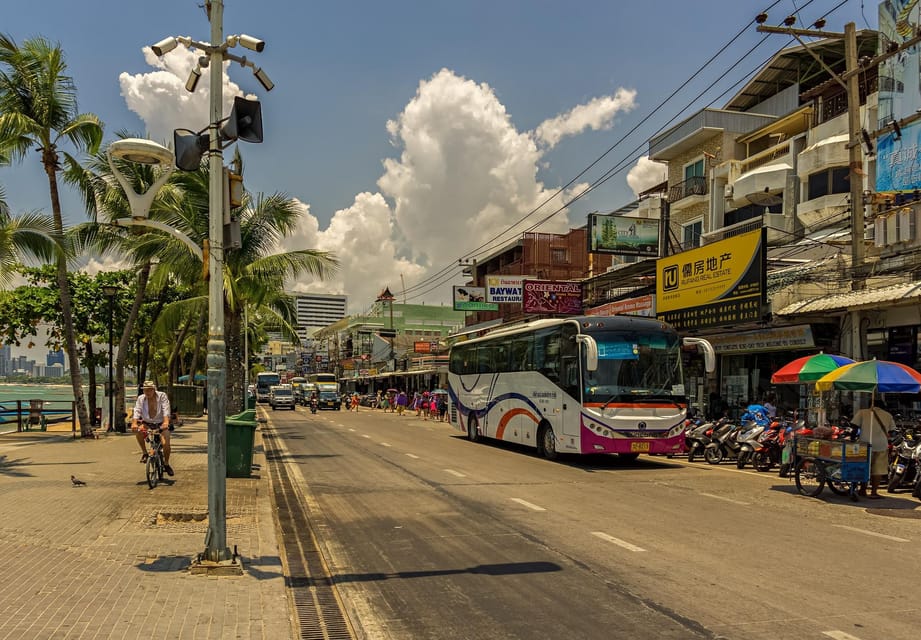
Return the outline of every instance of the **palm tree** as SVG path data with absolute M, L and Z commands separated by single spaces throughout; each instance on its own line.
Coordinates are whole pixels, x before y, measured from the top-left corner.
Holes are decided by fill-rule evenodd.
M 102 141 L 102 124 L 95 115 L 78 113 L 75 86 L 71 77 L 65 74 L 67 68 L 62 48 L 40 37 L 25 40 L 20 46 L 8 35 L 0 35 L 0 155 L 21 160 L 33 146 L 40 151 L 42 164 L 48 179 L 54 231 L 60 238 L 65 235 L 56 173 L 60 170 L 60 151 L 58 145 L 63 139 L 68 139 L 77 151 L 95 153 Z M 83 392 L 73 321 L 71 292 L 68 284 L 66 255 L 57 256 L 57 276 L 64 328 L 65 350 L 68 356 L 71 379 L 78 417 L 83 436 L 92 435 L 91 426 Z
M 52 222 L 49 217 L 36 213 L 26 213 L 16 217 L 12 216 L 6 201 L 4 190 L 0 186 L 0 288 L 9 286 L 16 269 L 20 263 L 30 258 L 45 262 L 49 262 L 54 259 L 60 246 L 55 242 Z

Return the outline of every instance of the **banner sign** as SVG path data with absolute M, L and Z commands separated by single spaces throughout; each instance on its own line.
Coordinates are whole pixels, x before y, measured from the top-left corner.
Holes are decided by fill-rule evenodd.
M 414 345 L 413 351 L 416 353 L 433 353 L 437 351 L 438 347 L 438 342 L 426 342 L 418 341 L 413 343 Z
M 659 257 L 659 220 L 593 213 L 588 215 L 588 252 L 594 253 L 653 257 Z
M 706 340 L 710 341 L 715 351 L 722 354 L 786 350 L 808 349 L 815 348 L 813 336 L 810 325 L 797 325 L 793 326 L 725 334 L 708 335 Z
M 453 286 L 453 309 L 459 311 L 498 311 L 498 303 L 486 302 L 486 289 L 482 287 L 465 286 Z
M 760 321 L 766 293 L 765 228 L 728 238 L 714 243 L 657 260 L 656 295 L 657 317 L 681 329 L 696 329 Z
M 561 314 L 578 315 L 582 313 L 582 285 L 578 282 L 569 282 L 525 280 L 523 295 L 523 312 L 528 313 Z
M 519 276 L 497 275 L 497 276 L 486 276 L 486 288 L 487 292 L 486 297 L 487 302 L 498 303 L 521 303 L 523 296 L 523 286 L 524 276 Z
M 655 317 L 655 298 L 651 294 L 634 298 L 625 299 L 605 304 L 589 309 L 585 311 L 586 315 L 598 316 L 625 315 L 632 315 L 646 317 Z

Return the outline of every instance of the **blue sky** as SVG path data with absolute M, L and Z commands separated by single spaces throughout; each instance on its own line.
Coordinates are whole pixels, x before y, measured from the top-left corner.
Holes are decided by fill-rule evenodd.
M 456 268 L 434 281 L 431 276 L 495 238 L 512 239 L 619 163 L 626 169 L 536 229 L 554 233 L 584 224 L 587 212 L 617 209 L 635 197 L 626 177 L 649 137 L 674 117 L 674 123 L 713 101 L 719 108 L 734 91 L 717 98 L 789 42 L 782 36 L 762 36 L 752 26 L 722 51 L 759 11 L 773 4 L 730 0 L 637 2 L 520 0 L 296 2 L 226 0 L 223 33 L 255 35 L 268 43 L 262 54 L 236 48 L 268 73 L 276 88 L 267 94 L 248 70 L 231 64 L 225 99 L 235 90 L 261 99 L 266 136 L 262 145 L 243 145 L 247 189 L 254 192 L 285 192 L 304 204 L 303 223 L 297 234 L 280 242 L 280 249 L 317 248 L 334 252 L 343 261 L 340 273 L 329 282 L 292 282 L 292 289 L 348 293 L 351 313 L 362 311 L 385 285 L 410 302 L 445 302 L 451 285 L 464 281 Z M 79 91 L 81 110 L 96 113 L 105 121 L 107 141 L 122 129 L 166 141 L 173 127 L 203 128 L 208 83 L 203 79 L 194 97 L 182 90 L 193 54 L 181 48 L 159 61 L 141 49 L 171 34 L 207 41 L 210 30 L 199 0 L 162 0 L 158 3 L 51 0 L 19 4 L 5 15 L 1 29 L 19 41 L 38 34 L 62 44 Z M 877 3 L 824 0 L 784 0 L 769 10 L 769 24 L 778 24 L 799 6 L 801 27 L 828 13 L 828 30 L 842 30 L 845 21 L 876 29 Z M 0 181 L 15 212 L 50 208 L 47 187 L 35 154 L 20 167 L 0 169 Z M 552 196 L 641 121 L 714 54 L 723 53 L 671 101 L 561 195 Z M 65 193 L 66 219 L 75 223 L 86 219 L 77 199 Z M 662 169 L 634 167 L 634 187 L 648 184 Z M 547 198 L 553 200 L 507 234 L 500 235 Z M 118 263 L 109 258 L 92 262 L 90 269 L 116 268 Z M 730 67 L 762 39 L 759 47 L 734 69 Z

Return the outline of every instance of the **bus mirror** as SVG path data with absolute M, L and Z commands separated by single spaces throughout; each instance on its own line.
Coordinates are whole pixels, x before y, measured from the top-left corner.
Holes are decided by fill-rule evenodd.
M 596 371 L 598 367 L 598 350 L 596 341 L 591 335 L 580 334 L 576 336 L 577 341 L 585 346 L 585 353 L 586 371 Z
M 716 359 L 715 352 L 712 346 L 706 339 L 687 337 L 682 340 L 685 345 L 692 345 L 697 347 L 699 351 L 703 352 L 705 361 L 705 368 L 708 373 L 714 373 L 716 366 Z

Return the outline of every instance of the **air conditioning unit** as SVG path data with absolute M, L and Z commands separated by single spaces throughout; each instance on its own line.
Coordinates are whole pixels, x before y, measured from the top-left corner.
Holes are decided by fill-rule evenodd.
M 914 210 L 910 208 L 904 208 L 898 212 L 898 242 L 910 242 L 914 239 L 915 233 L 915 222 L 916 214 Z
M 873 232 L 873 238 L 875 246 L 879 248 L 886 245 L 886 232 L 887 222 L 886 218 L 880 217 L 875 220 L 873 226 L 867 230 Z
M 733 185 L 729 184 L 728 184 L 724 186 L 724 197 L 729 200 L 733 199 L 734 188 L 733 190 Z

